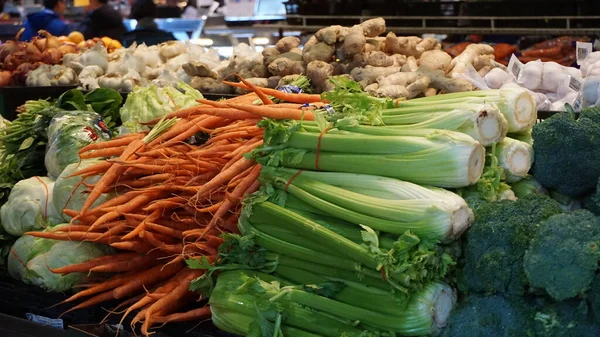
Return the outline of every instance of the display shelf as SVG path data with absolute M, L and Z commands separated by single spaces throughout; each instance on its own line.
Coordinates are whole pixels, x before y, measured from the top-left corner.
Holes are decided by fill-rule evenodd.
M 428 33 L 447 34 L 501 34 L 532 35 L 600 35 L 600 28 L 597 24 L 600 16 L 467 16 L 382 16 L 388 24 L 387 30 L 400 34 L 424 34 Z M 268 28 L 290 30 L 315 31 L 330 25 L 340 25 L 349 26 L 360 23 L 375 16 L 303 15 L 287 15 L 288 23 L 280 24 L 257 24 L 252 27 L 260 29 Z M 297 22 L 297 24 L 290 24 L 290 22 Z

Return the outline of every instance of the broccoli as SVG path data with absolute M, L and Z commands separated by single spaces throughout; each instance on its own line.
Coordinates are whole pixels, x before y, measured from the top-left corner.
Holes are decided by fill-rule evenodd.
M 596 215 L 600 215 L 600 178 L 594 192 L 589 194 L 583 198 L 582 197 L 581 203 L 582 207 L 590 211 Z
M 532 131 L 535 160 L 532 170 L 534 176 L 545 187 L 555 190 L 560 193 L 572 197 L 579 197 L 594 189 L 600 175 L 600 106 L 581 111 L 579 119 L 575 119 L 573 114 L 565 113 L 557 114 L 534 126 Z
M 473 293 L 496 294 L 494 293 L 521 295 L 524 290 L 524 285 L 526 280 L 522 265 L 523 257 L 531 239 L 536 231 L 538 223 L 555 214 L 562 213 L 557 202 L 543 195 L 533 194 L 515 201 L 506 200 L 482 205 L 476 210 L 474 223 L 466 235 L 466 243 L 464 247 L 464 267 L 458 276 L 459 288 L 464 292 Z
M 533 312 L 519 299 L 514 299 L 508 300 L 501 296 L 470 296 L 457 306 L 452 313 L 447 326 L 442 333 L 440 337 L 526 337 L 533 336 Z
M 600 223 L 593 213 L 586 210 L 578 210 L 567 214 L 557 214 L 540 223 L 538 230 L 531 241 L 530 245 L 524 256 L 523 263 L 524 269 L 531 287 L 545 290 L 553 299 L 560 301 L 571 298 L 583 293 L 589 289 L 596 272 L 600 258 Z
M 588 299 L 591 311 L 594 321 L 598 324 L 600 324 L 600 274 L 597 274 L 588 293 Z
M 589 319 L 589 307 L 585 301 L 571 300 L 555 303 L 548 303 L 548 301 L 542 300 L 536 305 L 538 310 L 534 316 L 534 325 L 536 336 L 543 337 L 595 337 L 600 336 L 600 326 Z

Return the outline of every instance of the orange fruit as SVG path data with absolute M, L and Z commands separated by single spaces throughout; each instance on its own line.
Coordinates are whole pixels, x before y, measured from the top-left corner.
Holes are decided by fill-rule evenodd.
M 81 42 L 82 42 L 85 40 L 83 35 L 82 33 L 77 31 L 74 31 L 70 33 L 68 37 L 71 42 L 78 44 Z

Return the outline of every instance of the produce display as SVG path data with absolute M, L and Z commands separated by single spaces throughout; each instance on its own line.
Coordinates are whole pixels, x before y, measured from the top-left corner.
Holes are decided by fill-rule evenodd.
M 580 57 L 581 70 L 542 59 L 521 63 L 514 55 L 506 67 L 494 60 L 501 50 L 484 44 L 470 44 L 452 57 L 435 39 L 387 35 L 384 19 L 376 18 L 352 27 L 331 26 L 318 31 L 300 51 L 298 38 L 288 36 L 259 54 L 246 45 L 237 46 L 232 60 L 221 60 L 214 50 L 176 41 L 150 47 L 143 45 L 107 51 L 108 41 L 89 42 L 80 53 L 65 53 L 60 64 L 43 64 L 28 73 L 25 82 L 40 85 L 66 77 L 82 88 L 67 91 L 57 99 L 28 101 L 18 109 L 17 119 L 0 124 L 0 265 L 15 279 L 51 292 L 64 292 L 69 296 L 58 305 L 65 313 L 91 307 L 108 306 L 110 318 L 147 337 L 166 324 L 210 320 L 218 329 L 240 336 L 394 336 L 493 337 L 600 336 L 600 112 L 597 81 L 598 52 Z M 539 122 L 537 112 L 546 100 L 553 110 L 565 110 Z M 206 100 L 202 93 L 239 93 L 221 100 Z M 24 50 L 34 44 L 14 42 L 15 49 Z M 124 103 L 120 92 L 129 92 Z

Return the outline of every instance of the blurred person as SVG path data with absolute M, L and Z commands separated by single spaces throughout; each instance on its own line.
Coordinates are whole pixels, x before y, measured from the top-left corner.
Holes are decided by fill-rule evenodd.
M 38 35 L 38 31 L 43 29 L 55 36 L 65 36 L 69 34 L 71 30 L 68 24 L 62 20 L 61 16 L 66 12 L 66 5 L 64 0 L 44 0 L 43 4 L 44 10 L 34 13 L 28 15 L 24 23 L 25 30 L 21 36 L 21 41 L 27 41 Z
M 102 37 L 106 36 L 116 40 L 121 40 L 126 31 L 121 14 L 115 9 L 108 5 L 108 0 L 90 0 L 89 4 L 85 9 L 87 14 L 79 29 L 83 34 L 87 40 L 95 37 Z
M 127 47 L 134 43 L 140 44 L 144 43 L 149 46 L 158 44 L 176 39 L 172 33 L 160 30 L 154 20 L 157 15 L 157 7 L 153 0 L 130 0 L 131 10 L 129 17 L 131 19 L 137 20 L 136 29 L 125 34 L 123 38 L 123 46 Z

